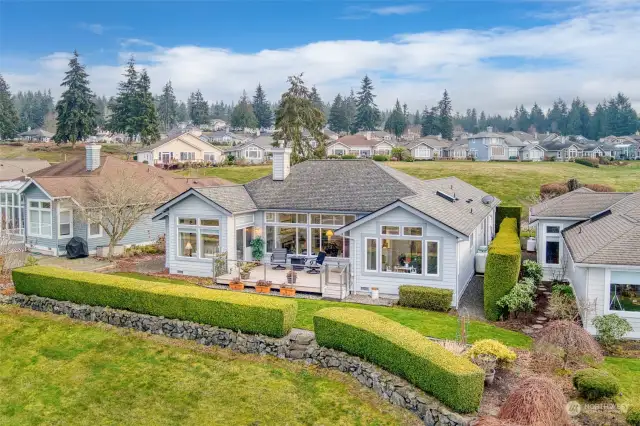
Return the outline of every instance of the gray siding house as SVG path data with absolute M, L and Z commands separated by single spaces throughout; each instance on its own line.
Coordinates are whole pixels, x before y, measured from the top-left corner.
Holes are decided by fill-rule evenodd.
M 377 286 L 381 295 L 397 298 L 399 285 L 409 284 L 450 289 L 454 294 L 452 306 L 456 306 L 474 272 L 474 258 L 477 248 L 493 240 L 495 209 L 499 200 L 454 177 L 423 181 L 370 160 L 309 160 L 290 167 L 290 148 L 273 148 L 273 174 L 242 185 L 190 189 L 157 209 L 153 220 L 164 222 L 167 231 L 167 266 L 171 273 L 211 277 L 214 253 L 225 251 L 231 260 L 252 261 L 250 243 L 256 235 L 264 239 L 267 261 L 273 249 L 286 249 L 289 258 L 312 258 L 325 251 L 328 264 L 349 264 L 348 289 L 349 293 L 368 294 Z
M 488 126 L 487 131 L 469 136 L 467 140 L 468 142 L 469 155 L 480 161 L 501 161 L 514 160 L 541 161 L 544 157 L 544 148 L 540 147 L 533 137 L 528 140 L 523 140 L 513 134 L 493 132 L 493 128 Z

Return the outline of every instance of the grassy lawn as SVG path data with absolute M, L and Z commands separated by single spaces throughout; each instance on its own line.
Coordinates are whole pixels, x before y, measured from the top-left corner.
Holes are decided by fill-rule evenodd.
M 28 148 L 41 147 L 45 144 L 32 144 L 25 142 L 23 146 L 13 146 L 5 144 L 0 144 L 0 158 L 7 159 L 37 159 L 46 160 L 52 163 L 68 161 L 77 157 L 85 155 L 85 148 L 78 146 L 72 148 L 70 144 L 66 144 L 58 146 L 53 143 L 46 144 L 48 150 L 31 150 Z M 103 144 L 101 150 L 103 154 L 110 154 L 122 156 L 124 149 L 122 145 L 111 144 Z
M 230 424 L 381 425 L 420 424 L 419 420 L 408 412 L 384 402 L 350 376 L 272 358 L 236 354 L 229 351 L 109 327 L 105 325 L 75 322 L 64 317 L 25 310 L 16 307 L 0 306 L 0 422 L 5 425 L 67 424 L 132 424 L 175 425 Z
M 617 377 L 620 382 L 622 395 L 616 398 L 617 403 L 636 404 L 640 403 L 640 359 L 622 358 L 607 357 L 602 367 L 613 375 Z
M 427 161 L 425 162 L 390 162 L 386 164 L 414 176 L 425 179 L 453 176 L 460 178 L 485 191 L 497 196 L 506 204 L 514 204 L 529 205 L 532 197 L 538 196 L 540 184 L 555 182 L 563 182 L 575 177 L 584 183 L 598 183 L 611 185 L 618 191 L 636 191 L 640 189 L 640 161 L 631 162 L 626 166 L 602 166 L 598 168 L 592 168 L 573 163 L 548 162 L 526 163 L 498 162 L 442 161 Z M 269 174 L 272 166 L 248 166 L 246 167 L 221 167 L 191 171 L 195 175 L 216 176 L 238 183 L 244 183 Z
M 442 313 L 409 308 L 376 306 L 319 300 L 301 299 L 295 299 L 298 304 L 298 313 L 294 327 L 313 330 L 313 314 L 324 307 L 353 307 L 372 311 L 398 322 L 427 336 L 445 339 L 455 339 L 458 328 L 458 317 Z M 509 346 L 525 348 L 529 347 L 531 343 L 531 338 L 523 334 L 497 327 L 491 324 L 478 321 L 472 321 L 469 327 L 469 342 L 489 338 L 498 340 Z M 151 276 L 135 273 L 118 273 L 118 275 L 150 281 L 172 282 L 178 284 L 186 284 L 183 280 L 163 278 L 159 279 Z

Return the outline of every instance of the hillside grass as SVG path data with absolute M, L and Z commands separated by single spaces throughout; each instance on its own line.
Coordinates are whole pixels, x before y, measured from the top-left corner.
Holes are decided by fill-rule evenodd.
M 7 425 L 63 424 L 68 425 L 112 424 L 133 425 L 197 425 L 214 424 L 253 425 L 262 424 L 299 425 L 420 425 L 418 418 L 407 411 L 385 402 L 348 375 L 334 371 L 323 370 L 275 358 L 236 354 L 227 350 L 115 328 L 102 324 L 83 323 L 60 316 L 7 306 L 0 307 L 0 424 Z
M 0 159 L 39 159 L 48 161 L 51 163 L 57 163 L 71 160 L 85 155 L 85 151 L 84 147 L 77 145 L 73 147 L 69 144 L 56 145 L 54 142 L 44 143 L 36 143 L 24 142 L 24 146 L 9 146 L 7 141 L 0 143 Z M 125 154 L 124 146 L 119 144 L 103 144 L 101 150 L 102 154 L 106 154 L 115 155 L 124 158 Z M 45 148 L 45 150 L 33 150 L 37 148 Z

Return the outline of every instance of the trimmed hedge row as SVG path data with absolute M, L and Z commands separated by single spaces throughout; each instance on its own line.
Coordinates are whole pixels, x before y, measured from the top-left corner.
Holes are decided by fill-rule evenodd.
M 451 306 L 453 294 L 452 290 L 418 286 L 412 285 L 403 285 L 399 287 L 399 299 L 398 304 L 404 306 L 418 308 L 435 311 L 448 311 Z
M 500 226 L 505 218 L 515 218 L 517 222 L 517 232 L 519 237 L 521 229 L 522 206 L 497 206 L 496 209 L 495 225 L 495 229 L 500 229 Z
M 13 279 L 17 293 L 33 295 L 77 303 L 122 309 L 140 313 L 207 324 L 249 333 L 263 334 L 268 336 L 281 337 L 289 333 L 295 320 L 297 312 L 297 303 L 292 300 L 277 298 L 267 298 L 251 294 L 214 290 L 199 287 L 138 280 L 131 278 L 96 273 L 72 271 L 55 267 L 33 266 L 13 270 Z
M 497 305 L 498 300 L 510 292 L 518 280 L 521 262 L 521 248 L 516 228 L 517 222 L 515 218 L 505 218 L 501 224 L 499 230 L 489 248 L 484 279 L 484 305 L 485 315 L 487 319 L 495 321 L 500 318 L 502 311 Z
M 453 354 L 434 342 L 430 341 L 419 333 L 383 316 L 366 310 L 353 308 L 325 308 L 314 314 L 314 327 L 318 344 L 325 347 L 334 348 L 360 357 L 404 378 L 426 392 L 430 393 L 452 409 L 462 413 L 474 412 L 478 409 L 483 392 L 484 380 L 484 372 L 468 360 Z

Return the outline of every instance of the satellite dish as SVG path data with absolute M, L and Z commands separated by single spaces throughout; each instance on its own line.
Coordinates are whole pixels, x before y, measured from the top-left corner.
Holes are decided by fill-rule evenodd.
M 483 204 L 488 205 L 492 203 L 495 199 L 495 197 L 491 195 L 487 195 L 483 197 L 482 200 L 481 200 Z

